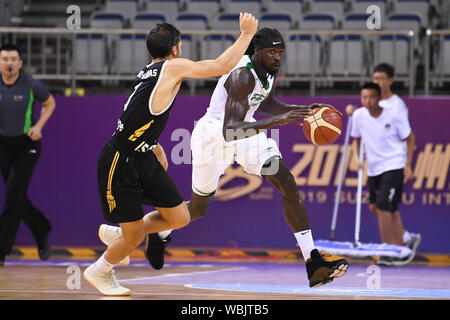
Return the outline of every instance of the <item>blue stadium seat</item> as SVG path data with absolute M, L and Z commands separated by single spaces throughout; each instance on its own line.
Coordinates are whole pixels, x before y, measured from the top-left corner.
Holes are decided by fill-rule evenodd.
M 267 8 L 267 12 L 274 13 L 287 13 L 293 15 L 294 19 L 297 20 L 301 15 L 302 14 L 304 5 L 307 1 L 308 0 L 266 0 L 265 4 Z
M 301 18 L 299 28 L 302 30 L 325 30 L 334 29 L 336 26 L 336 18 L 331 14 L 306 14 Z
M 165 14 L 161 13 L 153 12 L 145 12 L 137 14 L 131 22 L 131 27 L 137 29 L 144 29 L 149 30 L 153 28 L 156 24 L 166 22 L 167 18 Z
M 403 13 L 401 14 L 408 13 L 419 14 L 424 25 L 428 25 L 428 16 L 430 8 L 430 0 L 395 0 L 394 3 L 394 7 L 393 12 L 396 13 Z
M 205 30 L 209 28 L 209 17 L 207 14 L 201 13 L 182 13 L 177 16 L 174 23 L 180 30 L 191 29 L 196 30 L 194 29 Z
M 235 36 L 236 35 L 228 34 L 223 35 L 215 34 L 204 36 L 201 47 L 201 55 L 200 59 L 214 59 L 221 55 L 227 48 L 233 44 L 236 39 Z
M 72 67 L 75 65 L 76 73 L 81 74 L 103 74 L 108 72 L 106 41 L 106 37 L 101 34 L 78 34 L 76 36 L 74 46 L 75 52 L 72 58 Z
M 387 13 L 388 4 L 388 0 L 351 0 L 350 3 L 350 12 L 353 13 L 367 13 L 367 8 L 371 5 L 375 5 L 379 6 L 381 10 L 382 18 L 386 18 L 385 17 Z
M 308 35 L 291 35 L 286 42 L 286 55 L 285 59 L 286 63 L 286 68 L 284 72 L 287 75 L 295 76 L 306 75 L 310 75 L 314 66 L 314 73 L 317 75 L 322 75 L 323 71 L 321 54 L 323 41 L 317 36 L 313 37 Z
M 409 53 L 410 37 L 401 35 L 396 36 L 388 35 L 378 37 L 380 42 L 375 42 L 374 51 L 374 64 L 376 65 L 383 62 L 388 63 L 395 66 L 396 71 L 396 75 L 404 76 L 409 74 L 409 68 L 411 61 L 409 61 Z
M 219 0 L 186 0 L 186 6 L 187 4 L 186 11 L 188 13 L 196 13 L 200 12 L 207 13 L 209 17 L 213 18 L 217 16 L 221 7 L 221 1 Z
M 167 22 L 172 23 L 177 15 L 178 15 L 180 6 L 180 0 L 147 0 L 146 12 L 147 11 L 153 12 L 151 11 L 161 12 L 165 13 L 167 17 Z
M 219 14 L 216 18 L 211 21 L 211 29 L 218 29 L 225 30 L 238 31 L 240 30 L 239 21 L 239 13 L 221 13 L 223 14 Z
M 228 1 L 224 1 L 224 8 L 225 12 L 230 13 L 248 12 L 252 14 L 256 17 L 258 18 L 261 12 L 262 8 L 262 0 L 226 0 Z
M 328 72 L 333 75 L 342 75 L 346 76 L 351 75 L 365 75 L 367 72 L 367 62 L 366 60 L 367 56 L 365 50 L 364 42 L 361 36 L 357 35 L 347 35 L 349 36 L 340 35 L 332 38 L 330 43 Z
M 286 13 L 266 13 L 261 16 L 259 20 L 259 24 L 260 28 L 265 27 L 274 28 L 280 30 L 290 30 L 292 27 L 296 25 L 296 22 L 294 21 L 292 16 Z
M 146 35 L 137 34 L 139 35 L 124 34 L 120 36 L 118 43 L 116 47 L 116 55 L 114 72 L 121 74 L 137 74 L 141 68 L 142 68 L 151 61 L 151 57 L 148 51 L 146 44 Z
M 106 3 L 106 11 L 115 12 L 120 12 L 126 19 L 130 20 L 136 15 L 138 8 L 138 0 L 107 0 Z
M 333 14 L 336 18 L 337 20 L 341 21 L 343 18 L 345 10 L 345 5 L 346 1 L 344 0 L 310 0 L 310 13 L 324 13 Z

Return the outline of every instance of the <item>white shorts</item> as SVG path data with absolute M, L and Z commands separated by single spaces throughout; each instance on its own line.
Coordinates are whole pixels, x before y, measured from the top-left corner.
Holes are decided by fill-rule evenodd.
M 191 142 L 192 158 L 193 160 L 192 165 L 193 169 L 192 174 L 192 188 L 194 192 L 202 196 L 207 196 L 214 192 L 217 188 L 220 176 L 224 173 L 227 167 L 235 162 L 241 165 L 247 173 L 260 176 L 264 164 L 271 158 L 275 156 L 281 158 L 281 154 L 275 141 L 269 137 L 263 132 L 245 139 L 241 139 L 230 142 L 226 142 L 223 137 L 222 129 L 223 121 L 207 116 L 203 116 L 197 123 L 192 133 Z

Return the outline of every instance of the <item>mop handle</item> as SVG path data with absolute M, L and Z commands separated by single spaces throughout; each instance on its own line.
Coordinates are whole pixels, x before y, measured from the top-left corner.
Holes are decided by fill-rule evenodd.
M 337 189 L 333 212 L 331 228 L 330 239 L 333 240 L 335 239 L 335 232 L 338 214 L 338 210 L 340 199 L 341 190 L 343 181 L 343 177 L 345 165 L 347 157 L 347 153 L 349 141 L 350 131 L 351 125 L 352 115 L 349 115 L 347 125 L 345 136 L 344 145 L 343 155 L 340 167 L 338 184 Z
M 359 246 L 360 229 L 361 211 L 362 191 L 363 169 L 364 168 L 360 168 L 358 171 L 358 177 L 357 198 L 356 209 L 355 230 L 355 241 L 354 243 L 355 247 Z M 360 142 L 359 157 L 360 162 L 363 163 L 364 159 L 363 158 L 363 142 L 361 138 Z

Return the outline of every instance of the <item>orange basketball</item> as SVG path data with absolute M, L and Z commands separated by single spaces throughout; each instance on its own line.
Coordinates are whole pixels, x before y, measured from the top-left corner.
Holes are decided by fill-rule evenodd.
M 342 131 L 342 121 L 340 116 L 337 112 L 330 108 L 326 107 L 320 107 L 313 109 L 313 114 L 310 116 L 304 119 L 303 126 L 303 130 L 306 138 L 314 144 L 319 145 L 324 145 L 332 143 L 337 140 L 340 135 Z

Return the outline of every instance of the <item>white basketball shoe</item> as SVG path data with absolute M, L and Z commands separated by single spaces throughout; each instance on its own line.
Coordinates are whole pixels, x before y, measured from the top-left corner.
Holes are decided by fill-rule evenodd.
M 127 288 L 121 286 L 115 275 L 113 269 L 111 272 L 105 273 L 99 272 L 96 267 L 95 263 L 93 263 L 84 271 L 83 275 L 86 280 L 99 291 L 104 295 L 113 296 L 126 296 L 131 295 L 131 290 Z
M 100 239 L 105 245 L 109 245 L 113 240 L 119 236 L 120 236 L 120 231 L 121 231 L 120 227 L 111 226 L 106 224 L 101 224 L 98 231 L 98 235 Z M 130 261 L 130 257 L 128 256 L 127 256 L 119 262 L 121 265 L 125 266 L 129 265 Z

